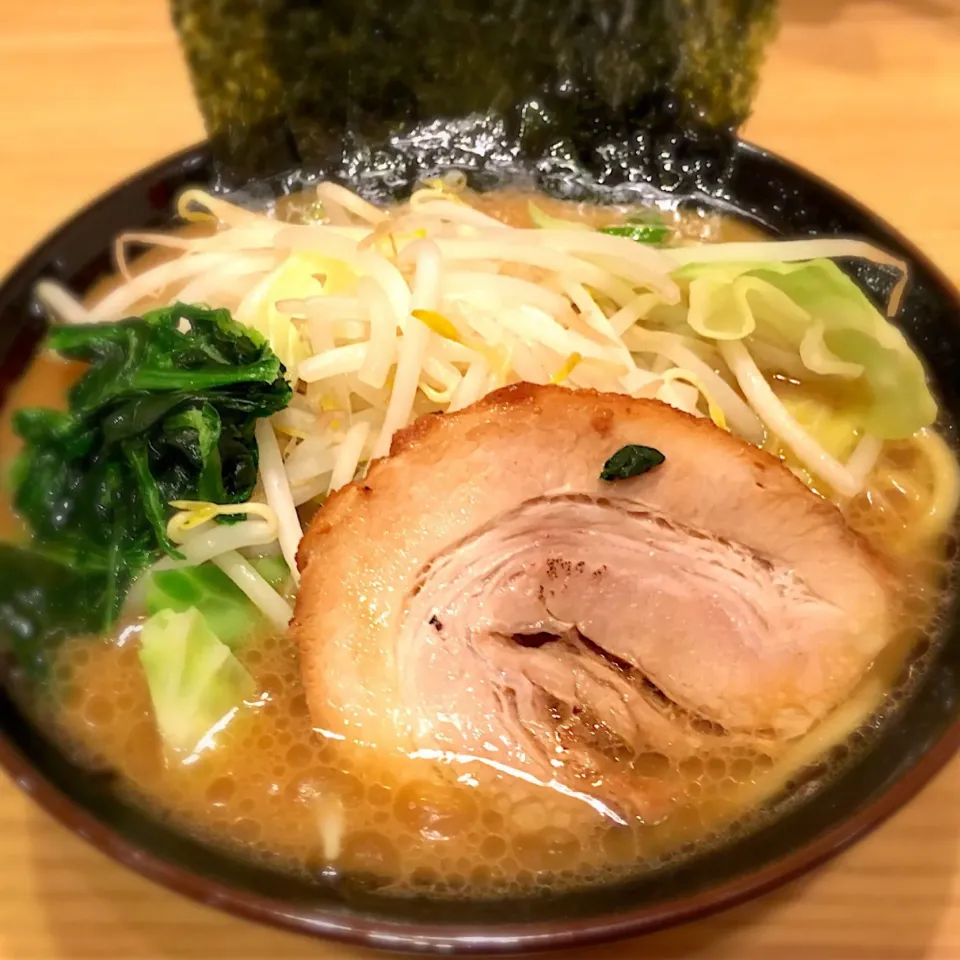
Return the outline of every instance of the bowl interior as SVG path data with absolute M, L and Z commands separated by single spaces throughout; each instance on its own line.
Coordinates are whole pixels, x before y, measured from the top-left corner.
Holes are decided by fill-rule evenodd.
M 108 778 L 80 770 L 25 719 L 5 692 L 0 691 L 0 762 L 56 816 L 123 862 L 173 888 L 244 915 L 309 932 L 397 948 L 499 950 L 535 949 L 647 930 L 700 914 L 745 897 L 797 873 L 846 845 L 901 804 L 951 755 L 959 738 L 957 701 L 960 694 L 960 624 L 955 603 L 944 618 L 943 639 L 914 697 L 873 744 L 839 777 L 756 832 L 667 869 L 611 886 L 541 899 L 455 903 L 391 898 L 359 884 L 335 887 L 308 883 L 238 860 L 194 842 L 116 798 Z M 775 233 L 789 236 L 845 234 L 865 237 L 910 263 L 912 280 L 899 319 L 925 359 L 949 419 L 960 420 L 960 327 L 956 295 L 944 278 L 909 244 L 853 201 L 802 171 L 749 145 L 734 144 L 723 179 L 687 185 L 679 191 L 698 201 L 718 205 Z M 31 302 L 31 289 L 39 277 L 54 277 L 81 291 L 109 270 L 111 241 L 123 229 L 156 227 L 168 221 L 176 192 L 185 184 L 208 181 L 212 174 L 205 150 L 198 147 L 143 172 L 85 210 L 27 257 L 0 289 L 0 400 L 27 364 L 43 330 L 43 318 Z M 878 270 L 858 269 L 859 278 L 878 295 L 889 289 L 891 277 Z

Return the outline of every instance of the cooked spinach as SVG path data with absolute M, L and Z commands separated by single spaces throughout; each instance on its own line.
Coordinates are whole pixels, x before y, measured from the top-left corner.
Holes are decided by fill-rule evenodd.
M 665 456 L 657 449 L 647 446 L 631 444 L 619 449 L 606 461 L 600 475 L 600 479 L 609 482 L 624 479 L 641 475 L 665 462 Z
M 97 632 L 103 624 L 101 611 L 105 601 L 104 591 L 110 588 L 107 579 L 100 572 L 86 573 L 76 570 L 72 566 L 31 550 L 0 542 L 0 636 L 5 650 L 9 651 L 28 675 L 34 678 L 41 678 L 45 671 L 47 654 L 51 647 L 71 636 Z
M 163 552 L 177 557 L 176 547 L 165 534 L 171 499 L 199 499 L 225 503 L 246 501 L 256 484 L 258 460 L 254 430 L 256 419 L 284 408 L 292 394 L 281 363 L 259 334 L 235 322 L 227 311 L 180 304 L 115 323 L 55 326 L 49 335 L 49 347 L 66 357 L 91 365 L 69 392 L 69 410 L 25 409 L 14 415 L 14 428 L 26 444 L 13 469 L 13 504 L 32 532 L 28 546 L 4 546 L 0 553 L 0 614 L 0 637 L 23 662 L 33 662 L 48 642 L 65 635 L 106 629 L 114 620 L 132 580 Z

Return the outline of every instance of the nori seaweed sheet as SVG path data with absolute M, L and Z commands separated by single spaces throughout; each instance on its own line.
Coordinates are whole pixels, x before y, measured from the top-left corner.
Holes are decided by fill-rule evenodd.
M 690 179 L 717 173 L 692 169 L 703 156 L 715 165 L 722 152 L 716 145 L 747 118 L 764 47 L 775 29 L 775 0 L 307 0 L 172 0 L 172 8 L 224 183 L 236 185 L 300 168 L 351 181 L 376 170 L 378 182 L 410 183 L 412 165 L 428 163 L 469 168 L 526 159 L 608 168 L 606 177 L 628 176 L 627 168 L 652 170 L 659 189 L 679 189 Z

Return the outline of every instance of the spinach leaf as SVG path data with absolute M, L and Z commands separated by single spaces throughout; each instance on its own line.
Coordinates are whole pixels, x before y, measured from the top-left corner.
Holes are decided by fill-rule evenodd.
M 631 444 L 621 448 L 612 455 L 605 463 L 599 478 L 609 482 L 641 475 L 665 462 L 665 456 L 657 449 L 647 446 Z
M 14 506 L 29 526 L 33 538 L 27 547 L 3 546 L 0 550 L 0 613 L 11 616 L 8 643 L 20 660 L 34 665 L 48 644 L 66 635 L 103 630 L 115 620 L 131 582 L 163 552 L 179 556 L 166 534 L 170 500 L 189 499 L 228 503 L 248 500 L 257 479 L 256 419 L 284 408 L 292 394 L 281 363 L 259 334 L 233 321 L 228 311 L 180 304 L 115 323 L 54 326 L 48 344 L 63 356 L 91 364 L 69 393 L 69 410 L 23 409 L 14 416 L 14 429 L 26 443 L 13 472 Z
M 72 636 L 95 632 L 108 626 L 102 620 L 101 611 L 109 605 L 109 598 L 104 598 L 102 591 L 109 588 L 106 579 L 97 574 L 83 574 L 70 566 L 31 550 L 0 543 L 0 567 L 4 583 L 0 591 L 0 643 L 11 652 L 28 675 L 35 679 L 44 676 L 48 648 Z

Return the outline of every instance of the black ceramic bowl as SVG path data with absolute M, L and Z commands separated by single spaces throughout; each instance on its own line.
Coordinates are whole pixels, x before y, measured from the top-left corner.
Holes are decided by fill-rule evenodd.
M 590 943 L 647 932 L 704 915 L 762 893 L 833 856 L 878 824 L 914 795 L 953 754 L 960 740 L 960 627 L 954 602 L 944 618 L 945 635 L 916 694 L 870 749 L 834 781 L 757 832 L 666 871 L 600 889 L 529 901 L 458 903 L 396 899 L 311 885 L 234 859 L 177 834 L 114 796 L 105 780 L 76 767 L 25 718 L 5 693 L 0 692 L 0 762 L 17 783 L 59 820 L 118 861 L 176 891 L 238 915 L 304 933 L 391 949 L 509 953 Z M 809 174 L 751 145 L 736 143 L 723 184 L 707 199 L 782 236 L 850 234 L 867 238 L 910 263 L 912 281 L 899 319 L 927 362 L 949 418 L 960 419 L 960 304 L 949 282 L 913 246 L 857 203 Z M 53 276 L 82 291 L 108 270 L 111 241 L 122 230 L 160 226 L 169 220 L 173 199 L 182 185 L 210 180 L 211 170 L 206 150 L 199 147 L 173 157 L 131 179 L 77 215 L 21 262 L 0 289 L 0 399 L 26 366 L 43 330 L 43 317 L 31 304 L 31 289 L 40 277 Z M 889 279 L 868 272 L 860 278 L 878 293 Z

